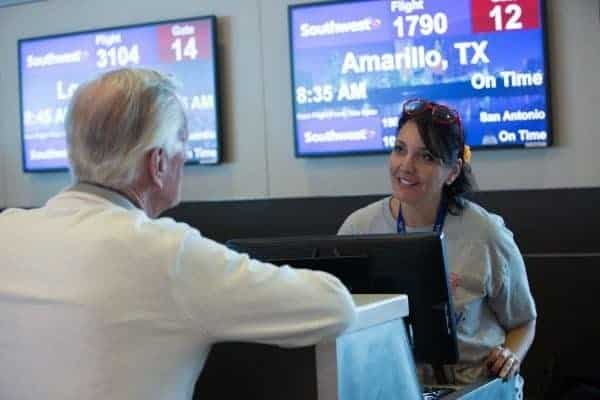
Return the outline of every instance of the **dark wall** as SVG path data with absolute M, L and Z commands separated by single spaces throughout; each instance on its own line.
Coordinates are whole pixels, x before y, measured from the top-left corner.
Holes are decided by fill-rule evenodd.
M 600 399 L 600 374 L 597 361 L 600 357 L 598 342 L 600 338 L 600 321 L 597 308 L 600 291 L 600 254 L 568 254 L 564 253 L 551 256 L 524 256 L 532 290 L 538 308 L 537 335 L 523 367 L 523 373 L 527 380 L 527 392 L 539 398 L 566 398 L 566 393 L 571 391 L 584 384 L 588 384 L 598 388 L 594 397 L 577 396 L 568 398 L 585 399 L 589 398 Z
M 600 319 L 596 308 L 595 293 L 600 294 L 600 206 L 600 188 L 500 191 L 479 192 L 471 196 L 474 201 L 503 217 L 508 227 L 512 230 L 525 258 L 531 287 L 537 304 L 539 315 L 535 341 L 522 368 L 526 381 L 528 399 L 564 398 L 583 384 L 600 385 L 600 374 L 597 367 L 600 351 L 596 341 L 600 336 Z M 206 236 L 221 242 L 234 238 L 261 237 L 335 233 L 346 216 L 356 209 L 379 199 L 385 195 L 360 196 L 184 203 L 166 214 L 196 227 Z
M 469 197 L 490 211 L 501 215 L 514 234 L 523 253 L 600 252 L 600 206 L 600 188 L 587 189 L 558 189 L 478 192 Z M 221 242 L 234 238 L 260 237 L 313 234 L 335 234 L 345 218 L 353 211 L 385 196 L 381 195 L 305 198 L 247 200 L 210 202 L 191 202 L 183 203 L 164 214 L 196 227 L 206 236 Z

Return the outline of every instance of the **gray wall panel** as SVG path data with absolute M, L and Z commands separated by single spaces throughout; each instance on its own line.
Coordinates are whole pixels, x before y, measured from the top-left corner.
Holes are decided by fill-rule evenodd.
M 320 159 L 298 159 L 294 157 L 288 32 L 287 27 L 287 5 L 303 0 L 208 0 L 203 2 L 127 0 L 127 13 L 119 0 L 94 1 L 51 0 L 0 9 L 0 142 L 0 206 L 31 206 L 40 204 L 71 181 L 66 173 L 22 174 L 18 112 L 17 42 L 19 38 L 174 18 L 213 14 L 219 17 L 223 97 L 223 119 L 226 163 L 215 167 L 186 167 L 183 200 L 213 200 L 274 197 L 326 196 L 379 193 L 388 192 L 387 160 L 385 155 Z M 548 149 L 489 151 L 474 151 L 473 166 L 481 190 L 600 186 L 600 160 L 596 154 L 600 141 L 596 120 L 600 103 L 600 49 L 596 38 L 600 37 L 600 26 L 597 0 L 560 1 L 549 0 L 549 54 L 551 71 L 554 131 L 556 146 Z

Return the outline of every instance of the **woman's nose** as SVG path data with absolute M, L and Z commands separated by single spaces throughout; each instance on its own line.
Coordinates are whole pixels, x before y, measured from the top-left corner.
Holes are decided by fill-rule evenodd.
M 410 154 L 407 154 L 403 159 L 401 165 L 402 169 L 403 169 L 408 172 L 414 172 L 416 163 L 415 165 L 416 159 L 415 161 L 415 156 Z

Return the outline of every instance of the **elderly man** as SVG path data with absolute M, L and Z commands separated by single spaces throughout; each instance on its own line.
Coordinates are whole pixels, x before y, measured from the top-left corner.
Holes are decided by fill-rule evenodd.
M 248 258 L 206 238 L 189 226 L 166 218 L 152 219 L 179 201 L 185 143 L 187 138 L 186 119 L 172 82 L 164 76 L 149 70 L 124 69 L 108 73 L 80 87 L 72 99 L 66 123 L 69 157 L 75 185 L 50 199 L 44 207 L 32 210 L 9 209 L 0 215 L 0 234 L 3 246 L 0 256 L 0 399 L 141 399 L 190 399 L 198 376 L 212 344 L 221 341 L 250 341 L 286 346 L 305 346 L 340 333 L 354 319 L 354 305 L 348 292 L 337 279 L 325 273 L 274 266 Z

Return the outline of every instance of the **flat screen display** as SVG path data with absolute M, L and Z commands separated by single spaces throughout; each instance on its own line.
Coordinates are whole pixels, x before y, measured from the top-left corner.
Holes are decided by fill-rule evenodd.
M 239 239 L 232 239 L 226 242 L 228 247 L 239 252 L 247 253 L 252 257 L 278 265 L 291 265 L 295 267 L 324 271 L 333 274 L 354 294 L 408 294 L 410 314 L 405 320 L 408 324 L 416 362 L 425 362 L 436 365 L 456 363 L 458 358 L 456 327 L 456 316 L 449 290 L 445 246 L 442 238 L 437 233 L 411 233 L 404 235 L 393 234 L 367 235 L 327 235 Z
M 216 17 L 208 16 L 83 32 L 20 40 L 18 46 L 19 59 L 23 169 L 28 172 L 55 170 L 66 170 L 68 166 L 64 122 L 70 99 L 78 86 L 110 70 L 126 67 L 148 68 L 174 76 L 181 86 L 180 90 L 189 125 L 188 163 L 215 164 L 220 162 L 221 155 L 216 43 Z
M 545 12 L 543 0 L 364 0 L 304 4 L 289 7 L 289 21 L 296 156 L 317 156 L 388 152 L 394 144 L 399 115 L 404 101 L 413 98 L 423 98 L 446 104 L 460 113 L 467 137 L 467 143 L 474 148 L 545 147 L 552 143 L 550 120 L 549 91 L 545 44 Z

